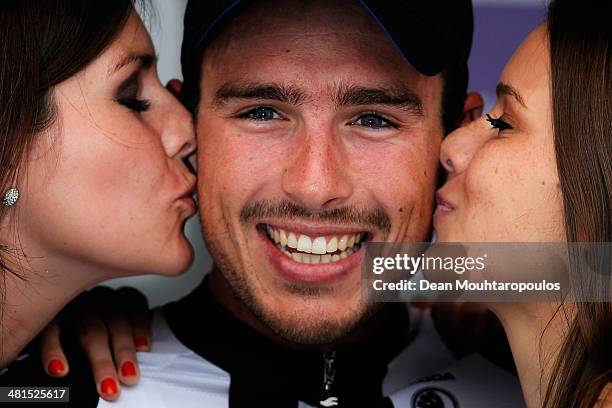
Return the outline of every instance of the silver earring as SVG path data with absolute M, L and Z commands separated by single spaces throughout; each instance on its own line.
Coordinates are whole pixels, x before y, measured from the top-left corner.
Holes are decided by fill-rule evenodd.
M 18 200 L 19 196 L 19 192 L 17 188 L 13 187 L 8 190 L 5 194 L 2 201 L 4 206 L 9 207 L 14 205 Z

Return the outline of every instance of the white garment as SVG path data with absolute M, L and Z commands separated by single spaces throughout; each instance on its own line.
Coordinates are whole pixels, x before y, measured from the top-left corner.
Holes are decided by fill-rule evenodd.
M 383 382 L 383 395 L 389 396 L 395 407 L 418 407 L 428 401 L 444 405 L 428 405 L 443 408 L 467 407 L 471 408 L 506 407 L 519 408 L 524 406 L 520 385 L 515 377 L 475 353 L 457 361 L 445 346 L 435 328 L 429 312 L 424 312 L 421 317 L 412 315 L 413 329 L 417 331 L 415 339 L 388 365 L 389 370 Z M 138 384 L 132 387 L 123 387 L 120 397 L 116 402 L 109 403 L 101 399 L 98 406 L 106 408 L 139 407 L 154 408 L 215 408 L 228 407 L 230 382 L 230 374 L 221 369 L 187 348 L 174 336 L 161 312 L 157 311 L 153 318 L 152 351 L 138 353 L 141 378 Z M 304 403 L 299 403 L 300 408 L 311 407 Z

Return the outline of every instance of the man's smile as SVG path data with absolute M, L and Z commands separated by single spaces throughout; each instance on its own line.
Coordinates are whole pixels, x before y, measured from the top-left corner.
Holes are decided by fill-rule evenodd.
M 312 284 L 327 284 L 335 282 L 357 270 L 361 261 L 362 243 L 372 238 L 372 232 L 339 226 L 315 226 L 302 223 L 285 223 L 281 226 L 274 222 L 257 224 L 257 229 L 273 266 L 282 277 L 291 281 Z
M 314 264 L 335 262 L 346 258 L 356 252 L 361 247 L 360 243 L 367 234 L 366 232 L 362 232 L 338 235 L 330 235 L 310 236 L 306 234 L 294 231 L 291 231 L 266 225 L 265 227 L 268 236 L 277 246 L 283 253 L 297 262 L 308 264 Z

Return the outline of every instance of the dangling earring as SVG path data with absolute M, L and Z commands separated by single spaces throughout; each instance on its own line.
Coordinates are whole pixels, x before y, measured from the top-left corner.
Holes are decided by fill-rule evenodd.
M 11 187 L 5 194 L 2 201 L 4 205 L 4 206 L 9 207 L 14 205 L 18 201 L 19 195 L 19 190 L 15 187 Z

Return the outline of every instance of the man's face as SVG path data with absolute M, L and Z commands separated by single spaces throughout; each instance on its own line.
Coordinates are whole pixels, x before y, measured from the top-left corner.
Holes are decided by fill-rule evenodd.
M 423 241 L 428 239 L 438 156 L 442 135 L 440 108 L 442 85 L 441 76 L 425 77 L 412 69 L 369 15 L 355 2 L 315 1 L 306 6 L 288 2 L 260 2 L 240 14 L 208 48 L 203 58 L 200 105 L 197 116 L 199 151 L 199 192 L 204 233 L 214 261 L 236 294 L 261 321 L 287 340 L 307 344 L 322 344 L 341 338 L 368 315 L 368 306 L 362 301 L 360 280 L 364 241 Z

